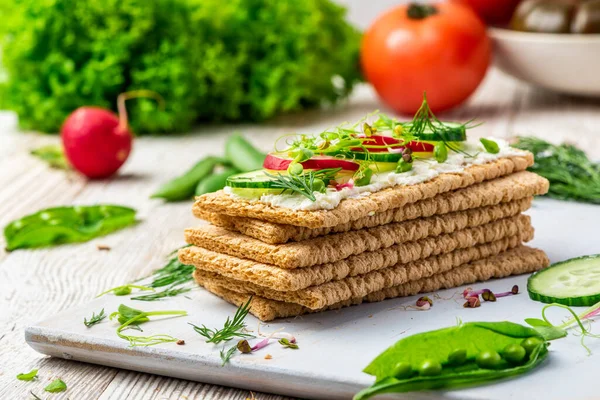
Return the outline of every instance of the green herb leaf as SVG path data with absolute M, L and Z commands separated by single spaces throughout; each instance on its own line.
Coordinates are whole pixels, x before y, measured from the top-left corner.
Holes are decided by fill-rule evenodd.
M 93 313 L 92 316 L 89 321 L 85 317 L 84 320 L 84 325 L 89 328 L 96 324 L 97 324 L 106 318 L 104 307 L 99 314 L 97 314 Z
M 500 149 L 498 144 L 495 141 L 483 138 L 481 138 L 480 141 L 484 147 L 484 148 L 488 153 L 495 154 L 499 153 Z
M 47 392 L 54 393 L 64 392 L 63 391 L 67 390 L 67 386 L 65 382 L 60 379 L 56 379 L 49 384 L 43 389 Z
M 141 291 L 154 291 L 154 288 L 150 287 L 131 284 L 126 284 L 126 285 L 115 287 L 107 290 L 97 295 L 96 297 L 100 297 L 104 295 L 112 292 L 115 296 L 122 296 L 131 294 L 132 289 L 137 289 Z
M 278 342 L 285 348 L 295 349 L 299 349 L 299 346 L 295 343 L 291 343 L 288 339 L 284 338 L 281 338 Z
M 174 342 L 180 340 L 169 335 L 161 334 L 146 336 L 140 336 L 126 335 L 122 333 L 124 330 L 135 327 L 138 328 L 140 324 L 150 321 L 150 316 L 183 316 L 188 315 L 186 311 L 179 310 L 173 311 L 144 311 L 135 309 L 122 304 L 118 307 L 118 311 L 111 314 L 110 317 L 111 320 L 116 317 L 121 324 L 117 329 L 117 335 L 121 338 L 129 341 L 131 347 L 140 346 L 151 346 L 163 343 Z
M 16 376 L 16 377 L 18 380 L 27 381 L 31 381 L 35 379 L 37 377 L 38 369 L 34 369 L 27 373 L 21 373 Z
M 203 325 L 200 327 L 190 323 L 190 324 L 196 332 L 205 338 L 207 343 L 212 343 L 217 344 L 224 341 L 228 341 L 234 338 L 244 338 L 255 337 L 252 335 L 241 332 L 246 327 L 244 320 L 249 312 L 252 299 L 251 296 L 248 301 L 240 306 L 231 320 L 228 316 L 222 329 L 210 329 Z
M 529 151 L 534 155 L 535 160 L 533 166 L 528 169 L 546 178 L 550 181 L 548 196 L 557 199 L 600 204 L 600 165 L 589 160 L 585 153 L 573 145 L 568 144 L 554 145 L 544 140 L 533 137 L 520 137 L 514 147 Z
M 144 301 L 155 301 L 163 299 L 169 297 L 173 297 L 183 293 L 191 292 L 191 288 L 174 288 L 172 287 L 156 293 L 145 295 L 133 297 L 132 296 L 131 300 Z
M 312 201 L 316 201 L 314 194 L 315 191 L 324 191 L 330 180 L 332 180 L 341 169 L 342 168 L 333 168 L 331 169 L 325 169 L 307 172 L 299 175 L 290 174 L 290 175 L 275 174 L 265 173 L 271 180 L 273 188 L 278 188 L 282 189 L 282 192 L 290 192 L 299 194 L 306 197 Z
M 533 327 L 545 327 L 552 326 L 551 324 L 541 319 L 535 318 L 526 318 L 524 321 L 529 325 Z
M 62 146 L 56 145 L 47 145 L 33 150 L 32 149 L 31 154 L 46 162 L 51 168 L 62 169 L 66 170 L 71 168 L 65 156 Z

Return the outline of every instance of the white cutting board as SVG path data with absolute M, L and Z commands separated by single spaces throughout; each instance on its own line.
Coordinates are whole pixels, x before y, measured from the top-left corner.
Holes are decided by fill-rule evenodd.
M 305 398 L 347 399 L 362 388 L 370 385 L 374 379 L 360 371 L 380 352 L 407 335 L 454 325 L 459 317 L 463 321 L 498 321 L 505 320 L 522 323 L 525 317 L 540 317 L 542 304 L 530 300 L 525 292 L 527 276 L 507 278 L 473 286 L 490 288 L 494 291 L 505 291 L 518 284 L 523 294 L 500 299 L 495 303 L 485 303 L 478 309 L 464 309 L 456 289 L 437 292 L 445 300 L 437 300 L 429 312 L 405 310 L 400 306 L 414 304 L 418 296 L 392 300 L 269 323 L 260 330 L 268 333 L 281 328 L 297 337 L 300 350 L 284 349 L 276 342 L 255 354 L 234 356 L 227 366 L 221 368 L 220 347 L 205 343 L 187 322 L 210 327 L 222 327 L 226 317 L 235 313 L 235 307 L 200 289 L 182 296 L 159 302 L 129 301 L 127 297 L 104 296 L 78 308 L 62 312 L 56 316 L 26 328 L 25 334 L 28 344 L 41 353 L 64 358 L 203 382 Z M 587 343 L 594 354 L 589 357 L 579 343 L 580 337 L 570 335 L 565 339 L 552 342 L 548 359 L 531 373 L 506 381 L 464 390 L 391 395 L 395 398 L 411 399 L 434 398 L 457 399 L 589 399 L 600 398 L 600 391 L 595 386 L 600 366 L 600 340 L 587 338 Z M 531 245 L 544 249 L 553 262 L 586 254 L 600 253 L 598 230 L 600 226 L 600 207 L 539 198 L 530 211 L 537 235 Z M 128 343 L 115 335 L 116 323 L 106 320 L 90 329 L 83 326 L 82 319 L 103 308 L 110 314 L 121 303 L 145 310 L 187 310 L 190 316 L 158 320 L 142 325 L 146 334 L 158 333 L 169 334 L 185 340 L 186 344 L 181 346 L 171 343 L 150 347 L 128 347 Z M 249 329 L 257 330 L 258 320 L 250 316 L 246 319 Z M 552 314 L 558 321 L 567 315 L 558 311 Z M 264 359 L 265 354 L 272 354 L 272 360 Z

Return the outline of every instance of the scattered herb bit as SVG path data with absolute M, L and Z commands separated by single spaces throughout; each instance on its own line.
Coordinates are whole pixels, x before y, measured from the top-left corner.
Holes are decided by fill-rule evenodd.
M 169 288 L 159 292 L 153 293 L 151 294 L 132 297 L 131 300 L 146 301 L 155 301 L 160 300 L 167 297 L 173 297 L 178 295 L 184 293 L 191 291 L 191 288 Z
M 291 342 L 291 341 L 285 338 L 281 338 L 278 342 L 279 343 L 285 348 L 295 349 L 299 349 L 299 347 L 295 342 Z
M 247 340 L 243 339 L 244 340 L 240 340 L 237 344 L 237 349 L 242 353 L 247 354 L 252 352 L 252 349 Z
M 67 386 L 65 382 L 60 379 L 55 379 L 55 380 L 45 387 L 44 389 L 46 392 L 55 393 L 63 392 L 63 391 L 67 390 Z
M 425 296 L 424 297 L 420 297 L 416 302 L 416 306 L 417 308 L 422 310 L 426 310 L 430 309 L 433 305 L 433 302 L 429 297 Z
M 8 251 L 24 248 L 33 248 L 67 243 L 84 242 L 107 234 L 131 225 L 135 224 L 136 211 L 131 208 L 113 205 L 99 205 L 95 206 L 66 206 L 45 209 L 11 222 L 3 229 Z
M 465 308 L 477 308 L 481 306 L 480 301 L 478 296 L 471 296 L 466 298 L 466 301 L 463 306 Z
M 583 151 L 571 144 L 554 145 L 541 139 L 532 137 L 519 137 L 514 147 L 529 151 L 534 154 L 534 165 L 528 169 L 546 178 L 550 181 L 548 196 L 557 199 L 600 204 L 600 165 L 589 160 Z
M 97 247 L 98 250 L 103 251 L 110 251 L 111 249 L 111 247 L 107 245 L 98 244 Z
M 271 354 L 266 354 L 264 358 L 264 359 L 269 360 L 273 358 Z
M 38 369 L 34 369 L 27 373 L 21 373 L 16 376 L 16 377 L 18 380 L 27 381 L 31 381 L 35 379 L 37 377 Z
M 46 162 L 51 168 L 67 170 L 71 168 L 65 156 L 62 146 L 58 145 L 48 145 L 32 150 L 31 154 Z
M 446 390 L 475 385 L 522 374 L 531 370 L 541 363 L 548 354 L 547 343 L 535 329 L 509 322 L 471 322 L 448 328 L 412 335 L 401 339 L 374 359 L 363 371 L 375 377 L 375 383 L 370 387 L 359 392 L 353 399 L 358 400 L 365 400 L 378 394 L 428 390 L 439 388 Z M 526 349 L 525 354 L 518 346 Z M 519 359 L 518 364 L 511 361 Z
M 100 297 L 104 295 L 112 292 L 115 296 L 122 296 L 131 294 L 132 289 L 137 289 L 141 291 L 154 291 L 154 288 L 150 287 L 130 284 L 120 286 L 109 289 L 103 292 L 95 297 Z
M 186 311 L 179 310 L 175 311 L 151 311 L 147 312 L 129 307 L 122 304 L 118 307 L 118 311 L 111 314 L 109 318 L 112 320 L 115 316 L 121 325 L 117 328 L 117 334 L 119 337 L 128 341 L 132 347 L 137 346 L 151 346 L 162 343 L 173 342 L 180 340 L 169 335 L 162 334 L 147 336 L 148 337 L 127 335 L 121 333 L 126 329 L 150 321 L 150 316 L 183 316 L 188 315 Z
M 495 154 L 499 153 L 500 149 L 498 144 L 494 141 L 489 139 L 483 138 L 481 138 L 480 141 L 487 153 Z
M 497 299 L 495 295 L 491 290 L 487 290 L 482 293 L 481 296 L 484 301 L 495 302 Z
M 104 307 L 99 314 L 97 314 L 93 313 L 92 316 L 89 321 L 85 317 L 84 320 L 84 325 L 89 328 L 100 322 L 104 319 L 106 318 Z
M 207 339 L 206 342 L 217 344 L 224 341 L 228 341 L 234 338 L 250 338 L 255 336 L 241 332 L 246 326 L 244 320 L 250 309 L 250 304 L 252 300 L 251 296 L 248 301 L 240 306 L 237 310 L 233 318 L 228 317 L 222 329 L 210 329 L 203 325 L 200 327 L 190 323 L 196 332 Z
M 194 272 L 195 266 L 182 264 L 178 259 L 177 254 L 174 257 L 170 258 L 165 266 L 155 271 L 152 275 L 152 282 L 148 285 L 153 288 L 162 287 L 171 285 L 171 288 L 192 281 L 193 279 L 192 273 Z M 180 249 L 178 249 L 173 252 L 175 253 Z M 190 246 L 189 245 L 182 247 L 182 248 Z
M 226 351 L 223 348 L 220 352 L 220 357 L 222 361 L 222 366 L 224 366 L 231 358 L 237 349 L 237 346 L 233 346 Z
M 519 294 L 519 289 L 518 285 L 514 285 L 510 291 L 495 294 L 491 290 L 486 288 L 484 289 L 474 291 L 472 288 L 468 288 L 463 291 L 463 297 L 467 299 L 467 298 L 472 297 L 477 297 L 481 295 L 482 299 L 485 301 L 495 302 L 498 298 Z
M 185 341 L 182 339 L 179 340 L 175 343 L 178 345 L 185 345 Z
M 324 192 L 329 183 L 342 168 L 332 168 L 306 172 L 299 175 L 290 174 L 288 175 L 264 173 L 272 180 L 272 187 L 282 189 L 283 192 L 289 192 L 301 194 L 312 201 L 316 201 L 316 197 L 314 196 L 314 192 Z
M 34 400 L 42 400 L 41 398 L 31 391 L 30 392 L 30 393 L 32 396 Z

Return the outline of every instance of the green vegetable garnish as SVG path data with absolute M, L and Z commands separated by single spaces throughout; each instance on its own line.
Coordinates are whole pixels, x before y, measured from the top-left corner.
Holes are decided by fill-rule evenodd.
M 316 201 L 314 194 L 315 191 L 324 192 L 326 186 L 342 168 L 336 168 L 332 169 L 325 169 L 307 172 L 297 175 L 292 174 L 288 175 L 263 173 L 271 180 L 271 188 L 282 189 L 283 193 L 288 192 L 301 194 L 312 201 Z
M 88 241 L 95 238 L 135 224 L 136 211 L 131 208 L 113 205 L 99 205 L 95 206 L 69 206 L 45 209 L 9 223 L 4 229 L 4 234 L 7 244 L 7 251 L 23 248 L 32 248 L 67 243 Z
M 46 162 L 51 168 L 62 169 L 66 170 L 71 168 L 66 158 L 62 147 L 58 145 L 47 145 L 33 150 L 32 149 L 31 154 Z
M 495 141 L 483 138 L 481 138 L 480 141 L 484 147 L 484 148 L 488 153 L 495 154 L 499 153 L 500 149 L 498 144 Z
M 154 301 L 162 299 L 168 297 L 173 297 L 191 291 L 191 288 L 179 288 L 171 287 L 160 292 L 144 295 L 133 297 L 132 296 L 131 300 L 146 301 Z
M 150 321 L 150 316 L 183 316 L 188 315 L 186 311 L 179 310 L 173 311 L 149 311 L 147 312 L 129 307 L 121 304 L 116 312 L 112 313 L 109 318 L 112 319 L 116 318 L 121 325 L 117 329 L 117 335 L 121 338 L 129 341 L 131 347 L 140 346 L 151 346 L 163 343 L 174 342 L 180 340 L 169 335 L 161 334 L 146 336 L 136 336 L 123 334 L 124 330 L 141 324 Z
M 8 81 L 2 89 L 2 103 L 17 112 L 22 127 L 48 132 L 58 132 L 66 116 L 78 106 L 112 107 L 119 93 L 141 88 L 156 91 L 164 97 L 166 108 L 162 111 L 151 100 L 139 99 L 129 109 L 132 129 L 137 133 L 166 133 L 188 131 L 195 121 L 262 120 L 283 113 L 334 102 L 347 96 L 356 82 L 360 80 L 359 56 L 360 32 L 345 21 L 345 9 L 328 0 L 293 1 L 245 0 L 222 1 L 218 0 L 156 0 L 143 2 L 143 8 L 138 0 L 77 1 L 65 7 L 63 3 L 25 0 L 12 7 L 0 26 L 3 53 L 2 60 Z
M 444 142 L 440 142 L 435 145 L 434 150 L 434 156 L 436 160 L 438 163 L 442 163 L 446 161 L 448 157 L 448 149 L 445 143 Z
M 67 386 L 65 382 L 60 379 L 56 379 L 46 386 L 44 389 L 46 392 L 55 393 L 63 392 L 63 391 L 67 390 Z
M 100 297 L 104 295 L 112 292 L 115 296 L 122 296 L 131 294 L 132 289 L 137 289 L 141 291 L 154 291 L 154 288 L 150 287 L 131 284 L 126 284 L 126 285 L 115 287 L 107 290 L 97 295 L 96 297 Z
M 227 350 L 226 352 L 224 348 L 220 351 L 220 357 L 222 361 L 222 366 L 224 366 L 231 358 L 236 351 L 237 350 L 237 346 L 232 346 L 232 347 Z
M 37 376 L 38 370 L 36 369 L 34 369 L 27 373 L 21 373 L 16 376 L 17 379 L 19 380 L 26 381 L 30 381 L 34 380 Z
M 534 165 L 528 169 L 546 178 L 550 181 L 548 196 L 561 200 L 568 200 L 600 204 L 600 165 L 589 160 L 585 153 L 573 145 L 568 144 L 554 145 L 544 140 L 532 137 L 520 137 L 514 147 L 533 152 L 535 159 Z
M 363 390 L 355 396 L 354 400 L 363 400 L 382 393 L 402 392 L 437 389 L 452 389 L 490 381 L 525 373 L 538 365 L 547 355 L 547 344 L 541 335 L 534 329 L 509 322 L 470 322 L 453 327 L 417 334 L 402 339 L 382 353 L 365 368 L 364 372 L 376 377 L 376 382 L 369 388 Z M 511 345 L 521 345 L 525 339 L 531 341 L 530 352 L 519 365 L 515 365 L 504 359 L 500 354 Z
M 84 325 L 89 328 L 96 324 L 97 324 L 102 321 L 106 317 L 104 309 L 102 309 L 100 313 L 96 314 L 95 311 L 89 321 L 87 318 L 84 318 Z
M 242 331 L 246 327 L 244 320 L 249 312 L 252 299 L 252 296 L 246 303 L 241 305 L 237 310 L 232 320 L 228 317 L 222 329 L 210 329 L 203 325 L 200 327 L 190 323 L 196 332 L 205 338 L 207 343 L 212 343 L 217 344 L 224 341 L 228 341 L 234 338 L 244 338 L 255 337 Z

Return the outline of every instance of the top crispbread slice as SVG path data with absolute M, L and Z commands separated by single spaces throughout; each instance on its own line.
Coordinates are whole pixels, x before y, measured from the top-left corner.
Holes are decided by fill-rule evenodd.
M 460 173 L 443 173 L 428 181 L 413 185 L 399 185 L 376 192 L 366 196 L 344 199 L 334 210 L 322 210 L 310 211 L 271 206 L 256 200 L 248 200 L 228 195 L 222 191 L 207 194 L 197 197 L 193 209 L 194 214 L 201 217 L 205 210 L 216 213 L 252 218 L 283 224 L 316 228 L 330 227 L 350 222 L 377 213 L 400 207 L 447 192 L 524 170 L 533 164 L 533 154 L 524 152 L 524 156 L 517 156 L 502 158 L 486 164 L 469 166 Z
M 527 171 L 522 171 L 513 174 L 446 193 L 397 208 L 392 209 L 342 224 L 325 228 L 309 228 L 291 225 L 285 225 L 256 219 L 215 213 L 203 208 L 196 209 L 196 215 L 216 225 L 232 231 L 236 231 L 270 244 L 282 244 L 291 241 L 300 241 L 333 233 L 338 233 L 383 225 L 394 222 L 398 222 L 475 208 L 495 205 L 523 199 L 533 196 L 545 194 L 548 190 L 549 185 L 547 179 Z

